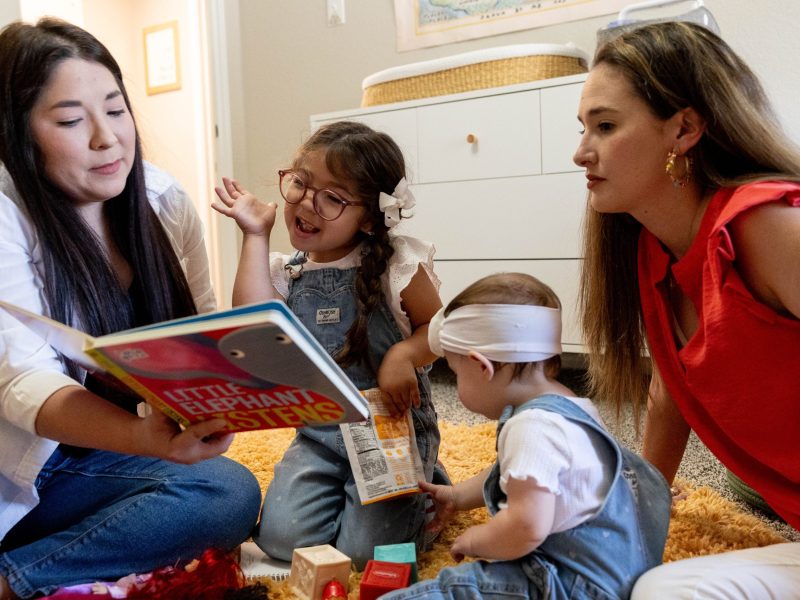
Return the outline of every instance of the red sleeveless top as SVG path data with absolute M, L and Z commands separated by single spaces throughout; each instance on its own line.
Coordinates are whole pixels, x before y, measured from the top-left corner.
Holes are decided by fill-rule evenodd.
M 762 495 L 774 510 L 795 528 L 800 528 L 800 319 L 782 316 L 754 298 L 735 269 L 736 251 L 726 227 L 736 216 L 753 207 L 771 202 L 785 202 L 800 209 L 800 184 L 785 182 L 762 182 L 721 189 L 712 198 L 692 246 L 681 260 L 674 262 L 657 238 L 644 229 L 639 240 L 639 286 L 644 318 L 650 350 L 670 394 L 689 425 L 709 449 L 727 467 Z M 680 350 L 674 340 L 674 318 L 668 299 L 669 273 L 692 302 L 699 317 L 699 328 Z M 786 261 L 799 261 L 800 256 L 786 256 Z

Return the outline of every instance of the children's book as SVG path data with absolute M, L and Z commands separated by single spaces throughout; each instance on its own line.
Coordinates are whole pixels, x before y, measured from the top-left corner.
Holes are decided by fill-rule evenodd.
M 368 418 L 368 402 L 338 365 L 282 301 L 274 300 L 227 310 L 192 316 L 97 337 L 92 336 L 43 316 L 0 301 L 0 306 L 39 335 L 55 349 L 91 372 L 113 376 L 150 404 L 184 425 L 219 417 L 226 418 L 230 432 L 273 428 L 319 426 L 358 421 Z
M 266 554 L 252 541 L 244 541 L 240 547 L 240 554 L 239 565 L 245 577 L 249 581 L 259 581 L 261 578 L 268 577 L 276 581 L 280 581 L 288 579 L 291 571 L 291 562 L 281 561 L 273 558 Z

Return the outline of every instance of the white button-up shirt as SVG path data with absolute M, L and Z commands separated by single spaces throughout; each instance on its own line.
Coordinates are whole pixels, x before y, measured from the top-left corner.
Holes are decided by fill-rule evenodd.
M 57 390 L 78 383 L 66 374 L 54 350 L 39 337 L 0 308 L 0 539 L 39 502 L 34 483 L 41 468 L 59 443 L 37 436 L 35 429 L 36 416 L 43 403 Z M 11 178 L 4 166 L 0 167 L 0 299 L 37 313 L 49 315 L 44 296 L 44 275 L 41 248 L 36 232 L 18 197 Z M 171 176 L 146 163 L 145 178 L 148 198 L 159 218 L 182 266 L 199 313 L 216 309 L 210 278 L 201 222 L 192 203 L 184 191 Z

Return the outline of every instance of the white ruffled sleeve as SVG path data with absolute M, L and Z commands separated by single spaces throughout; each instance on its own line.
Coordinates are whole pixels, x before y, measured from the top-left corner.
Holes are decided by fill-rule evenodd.
M 287 298 L 289 290 L 289 278 L 285 266 L 292 256 L 277 252 L 270 252 L 270 273 L 273 285 L 276 290 L 284 300 Z
M 390 234 L 392 244 L 395 250 L 384 276 L 383 285 L 388 305 L 404 337 L 410 336 L 412 332 L 410 320 L 402 308 L 400 294 L 409 284 L 421 265 L 438 292 L 441 283 L 433 269 L 433 258 L 436 250 L 431 243 L 408 236 Z

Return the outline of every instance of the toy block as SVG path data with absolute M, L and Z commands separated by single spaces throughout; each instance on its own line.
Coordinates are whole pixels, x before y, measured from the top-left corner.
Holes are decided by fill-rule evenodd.
M 347 556 L 330 545 L 323 545 L 294 549 L 289 578 L 289 586 L 296 595 L 303 600 L 320 600 L 326 585 L 334 579 L 339 581 L 346 590 L 349 580 L 351 565 L 351 559 Z
M 360 600 L 375 600 L 382 595 L 391 591 L 407 587 L 410 582 L 411 565 L 407 563 L 398 563 L 372 560 L 368 560 L 360 583 L 359 594 Z
M 407 563 L 411 565 L 411 575 L 410 580 L 412 583 L 418 580 L 416 557 L 416 548 L 413 542 L 398 544 L 374 546 L 374 559 L 380 561 L 399 563 Z

